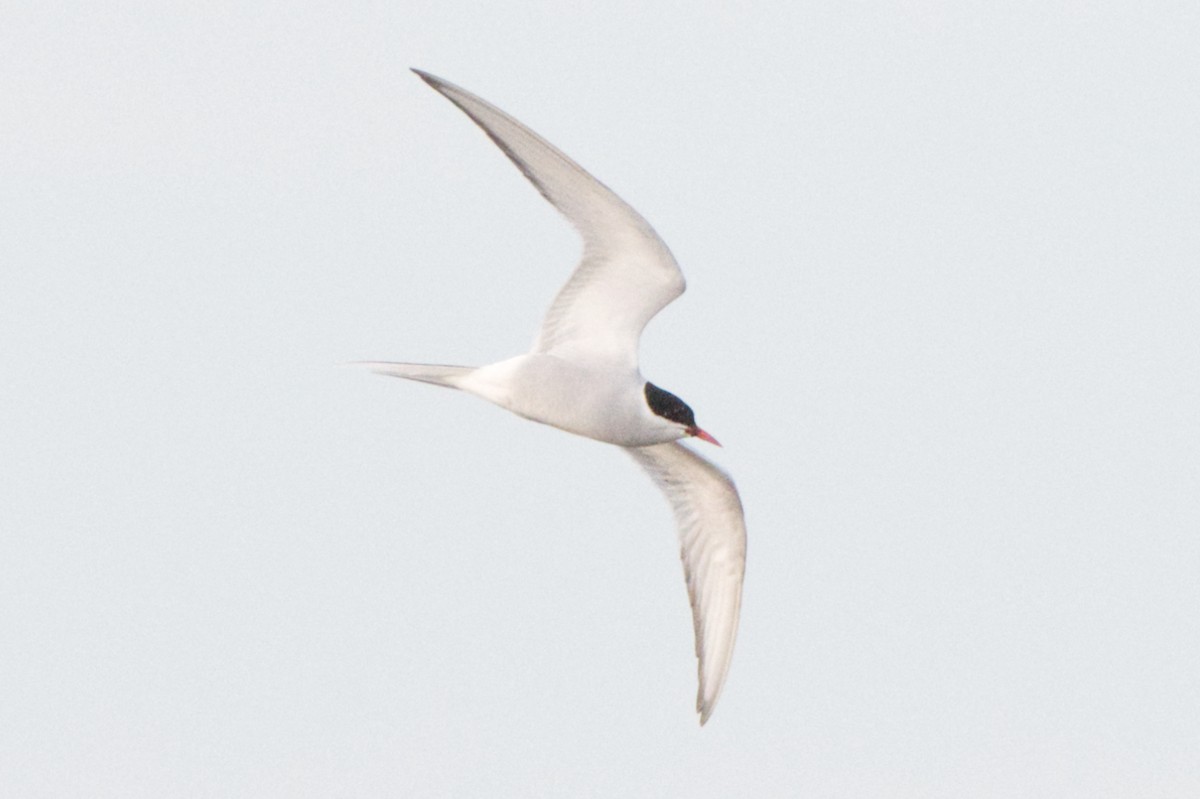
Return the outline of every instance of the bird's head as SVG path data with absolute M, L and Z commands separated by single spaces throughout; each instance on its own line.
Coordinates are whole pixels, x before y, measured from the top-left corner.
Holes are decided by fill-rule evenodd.
M 644 388 L 644 392 L 648 407 L 657 416 L 679 426 L 683 431 L 684 435 L 698 438 L 721 447 L 716 439 L 696 425 L 694 412 L 683 400 L 647 381 Z

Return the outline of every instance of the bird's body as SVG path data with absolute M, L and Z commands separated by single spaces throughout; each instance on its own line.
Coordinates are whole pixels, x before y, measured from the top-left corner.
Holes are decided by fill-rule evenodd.
M 413 71 L 469 115 L 537 188 L 580 231 L 585 245 L 582 261 L 550 306 L 531 352 L 481 367 L 381 362 L 365 363 L 376 372 L 465 391 L 531 420 L 626 449 L 664 491 L 675 512 L 694 620 L 700 679 L 697 707 L 703 725 L 712 711 L 728 670 L 738 623 L 745 554 L 745 530 L 741 503 L 734 485 L 724 473 L 678 441 L 689 436 L 717 442 L 695 423 L 693 411 L 681 399 L 643 379 L 638 366 L 637 349 L 642 329 L 656 313 L 685 291 L 684 278 L 668 248 L 640 215 L 568 157 L 513 118 L 469 92 L 418 70 Z
M 381 373 L 447 385 L 473 394 L 525 418 L 593 439 L 626 447 L 637 447 L 675 441 L 688 434 L 678 425 L 654 414 L 647 405 L 642 388 L 646 382 L 638 372 L 612 363 L 572 361 L 547 353 L 529 353 L 473 369 L 465 369 L 440 381 L 404 374 L 407 364 L 380 364 L 374 367 Z

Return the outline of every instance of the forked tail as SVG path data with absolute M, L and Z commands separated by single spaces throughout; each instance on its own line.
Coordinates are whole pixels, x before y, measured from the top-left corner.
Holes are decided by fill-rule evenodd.
M 356 365 L 365 367 L 379 374 L 398 377 L 452 388 L 459 388 L 459 379 L 476 369 L 473 367 L 427 364 L 381 362 L 361 362 Z

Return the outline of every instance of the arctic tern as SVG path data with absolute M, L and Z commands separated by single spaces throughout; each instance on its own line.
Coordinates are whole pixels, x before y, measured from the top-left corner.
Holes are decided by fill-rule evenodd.
M 563 153 L 511 116 L 462 88 L 415 68 L 414 72 L 472 119 L 553 206 L 573 224 L 583 239 L 582 260 L 550 306 L 530 352 L 482 367 L 380 362 L 362 364 L 379 373 L 466 391 L 533 421 L 624 448 L 641 465 L 666 496 L 674 512 L 693 617 L 699 684 L 696 707 L 702 726 L 710 716 L 726 678 L 738 626 L 746 549 L 744 514 L 738 492 L 728 475 L 678 441 L 688 436 L 719 443 L 697 424 L 692 409 L 681 399 L 642 378 L 638 361 L 639 336 L 650 319 L 685 291 L 685 280 L 670 250 L 641 215 Z

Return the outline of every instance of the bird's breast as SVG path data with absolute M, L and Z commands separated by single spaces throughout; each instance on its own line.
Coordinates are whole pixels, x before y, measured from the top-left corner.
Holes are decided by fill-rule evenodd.
M 537 353 L 521 356 L 477 369 L 463 383 L 462 388 L 528 419 L 594 439 L 623 446 L 644 446 L 678 439 L 683 434 L 672 427 L 658 424 L 645 406 L 642 392 L 644 381 L 637 371 L 615 365 L 574 363 L 549 354 Z

